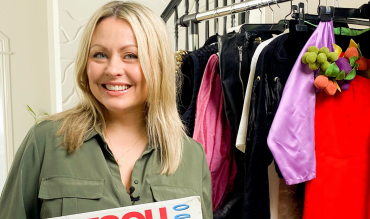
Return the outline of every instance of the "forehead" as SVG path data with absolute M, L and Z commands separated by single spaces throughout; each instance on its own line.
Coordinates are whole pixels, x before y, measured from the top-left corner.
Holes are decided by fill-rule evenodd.
M 96 43 L 107 45 L 115 45 L 120 46 L 126 44 L 133 44 L 137 45 L 136 38 L 131 26 L 127 21 L 123 19 L 119 19 L 112 17 L 108 17 L 99 22 L 94 31 L 91 40 L 91 44 Z

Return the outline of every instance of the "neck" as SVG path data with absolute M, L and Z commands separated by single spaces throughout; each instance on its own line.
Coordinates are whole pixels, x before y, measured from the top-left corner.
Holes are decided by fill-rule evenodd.
M 145 129 L 146 128 L 145 115 L 144 113 L 139 111 L 140 112 L 126 113 L 128 114 L 116 113 L 110 112 L 109 115 L 107 123 L 107 132 L 108 132 L 117 133 L 115 132 L 124 133 L 142 133 Z

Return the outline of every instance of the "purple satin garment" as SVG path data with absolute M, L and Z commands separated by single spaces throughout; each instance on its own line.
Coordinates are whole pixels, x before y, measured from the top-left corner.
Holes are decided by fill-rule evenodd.
M 290 74 L 284 89 L 281 101 L 271 127 L 267 141 L 269 147 L 274 157 L 285 180 L 287 185 L 297 184 L 316 178 L 316 172 L 315 143 L 314 127 L 316 92 L 314 84 L 314 72 L 308 68 L 310 67 L 302 63 L 302 57 L 310 46 L 316 46 L 319 48 L 326 46 L 331 52 L 335 51 L 333 45 L 335 41 L 333 29 L 333 21 L 328 22 L 321 22 L 304 47 L 299 56 Z

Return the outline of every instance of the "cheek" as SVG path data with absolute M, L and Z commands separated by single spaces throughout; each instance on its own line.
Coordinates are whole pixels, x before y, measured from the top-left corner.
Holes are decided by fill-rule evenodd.
M 99 99 L 99 91 L 98 85 L 97 83 L 100 76 L 96 64 L 94 66 L 94 63 L 88 62 L 86 68 L 86 69 L 90 91 L 95 97 L 95 98 Z
M 86 67 L 87 72 L 87 76 L 89 81 L 89 85 L 91 86 L 97 83 L 97 82 L 101 75 L 99 67 L 100 66 L 92 62 L 88 62 L 87 65 L 87 69 Z

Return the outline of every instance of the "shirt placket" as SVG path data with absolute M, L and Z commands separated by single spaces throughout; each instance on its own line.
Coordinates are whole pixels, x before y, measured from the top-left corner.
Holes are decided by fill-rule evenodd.
M 129 194 L 128 194 L 126 189 L 121 180 L 121 176 L 120 172 L 119 167 L 112 153 L 109 149 L 106 143 L 105 144 L 105 149 L 107 150 L 108 154 L 107 165 L 109 166 L 111 173 L 112 178 L 115 185 L 116 191 L 119 195 L 119 198 L 120 206 L 123 206 L 122 207 L 131 205 L 131 202 Z
M 136 162 L 133 169 L 131 177 L 131 187 L 134 187 L 134 192 L 130 195 L 132 196 L 132 200 L 136 199 L 140 200 L 141 199 L 137 197 L 139 197 L 142 190 L 145 185 L 144 182 L 144 176 L 146 168 L 150 168 L 147 164 L 147 160 L 148 160 L 153 149 L 149 146 L 147 146 L 142 155 Z M 132 201 L 133 206 L 134 205 L 136 201 Z

